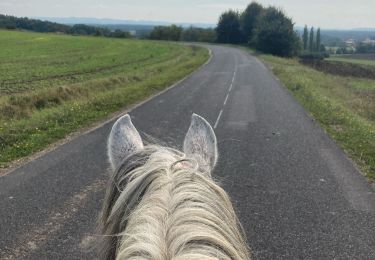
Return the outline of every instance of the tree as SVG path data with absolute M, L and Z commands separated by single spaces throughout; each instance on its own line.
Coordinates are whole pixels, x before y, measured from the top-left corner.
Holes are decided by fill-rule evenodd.
M 303 50 L 306 51 L 308 46 L 308 30 L 307 25 L 305 25 L 303 35 Z
M 181 35 L 181 40 L 183 41 L 196 42 L 214 42 L 216 39 L 216 33 L 214 29 L 210 28 L 205 28 L 207 29 L 201 28 L 196 28 L 191 26 L 188 28 L 184 29 Z
M 264 9 L 263 6 L 256 2 L 252 2 L 252 3 L 248 5 L 244 12 L 241 14 L 240 21 L 240 28 L 242 33 L 246 39 L 246 40 L 249 44 L 253 38 L 253 32 L 256 26 L 257 21 L 259 17 Z
M 121 29 L 116 29 L 115 31 L 110 33 L 110 35 L 108 35 L 109 37 L 122 38 L 131 38 L 131 34 L 129 32 L 120 30 Z
M 244 38 L 240 30 L 239 13 L 232 10 L 230 10 L 225 12 L 220 16 L 218 24 L 216 28 L 217 37 L 217 41 L 221 43 L 232 43 L 236 44 L 240 43 L 244 41 Z
M 270 7 L 265 10 L 259 18 L 259 22 L 255 30 L 255 36 L 254 40 L 255 46 L 258 50 L 280 56 L 292 56 L 296 54 L 300 48 L 300 40 L 297 34 L 294 30 L 294 25 L 291 19 L 286 16 L 283 11 L 274 7 Z
M 311 27 L 310 31 L 309 44 L 309 48 L 310 52 L 314 52 L 314 48 L 315 50 L 314 45 L 314 27 Z
M 321 37 L 320 28 L 317 29 L 316 44 L 316 51 L 320 52 L 322 51 L 321 48 Z
M 362 42 L 363 43 L 359 43 L 359 45 L 357 47 L 356 52 L 359 53 L 375 53 L 375 45 L 367 44 L 366 44 Z
M 179 41 L 181 37 L 182 29 L 182 27 L 174 25 L 170 25 L 172 26 L 156 26 L 150 34 L 149 38 L 151 39 L 158 40 L 162 40 Z

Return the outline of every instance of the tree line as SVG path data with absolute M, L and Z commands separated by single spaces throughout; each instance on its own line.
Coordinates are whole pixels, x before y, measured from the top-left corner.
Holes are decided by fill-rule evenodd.
M 184 28 L 180 26 L 174 25 L 169 26 L 156 26 L 149 34 L 148 38 L 154 40 L 164 40 L 177 41 L 200 42 L 216 42 L 216 33 L 214 29 L 208 28 L 207 29 L 203 28 L 198 28 L 191 26 L 187 28 Z
M 302 50 L 300 56 L 300 57 L 305 58 L 315 58 L 319 59 L 323 58 L 326 54 L 325 46 L 321 43 L 321 31 L 319 27 L 316 32 L 315 34 L 314 29 L 312 26 L 309 30 L 306 24 L 303 31 L 302 40 Z
M 372 45 L 370 44 L 359 43 L 359 45 L 357 47 L 356 52 L 359 53 L 375 53 L 375 46 L 373 43 Z M 347 49 L 343 50 L 345 52 L 346 50 Z
M 300 51 L 300 39 L 298 35 L 294 30 L 294 24 L 291 18 L 287 17 L 282 10 L 274 7 L 264 7 L 260 4 L 256 2 L 251 2 L 243 12 L 229 10 L 221 14 L 219 18 L 218 23 L 215 29 L 204 29 L 191 27 L 186 29 L 176 25 L 155 27 L 149 35 L 149 39 L 162 40 L 185 41 L 208 42 L 212 42 L 238 44 L 246 44 L 263 52 L 281 56 L 294 56 Z
M 256 2 L 251 2 L 243 12 L 229 10 L 221 14 L 216 28 L 217 38 L 217 42 L 222 43 L 241 44 L 245 44 L 265 53 L 281 56 L 293 56 L 298 54 L 301 45 L 300 38 L 295 30 L 293 21 L 280 9 L 272 6 L 266 7 Z
M 0 28 L 7 29 L 18 29 L 44 33 L 47 32 L 51 33 L 51 32 L 68 34 L 75 35 L 85 35 L 100 36 L 122 38 L 130 38 L 131 36 L 129 32 L 125 32 L 120 30 L 110 31 L 109 29 L 81 24 L 77 24 L 72 26 L 56 23 L 34 19 L 25 18 L 20 18 L 12 16 L 4 15 L 0 14 Z

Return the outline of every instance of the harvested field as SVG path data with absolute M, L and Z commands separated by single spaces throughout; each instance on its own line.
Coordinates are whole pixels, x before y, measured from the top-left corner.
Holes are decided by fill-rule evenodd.
M 375 79 L 375 66 L 356 64 L 348 62 L 335 61 L 327 60 L 304 60 L 300 62 L 304 65 L 309 66 L 319 71 L 335 75 L 350 77 L 365 78 L 371 79 Z
M 330 57 L 327 59 L 325 60 L 331 61 L 335 61 L 349 63 L 362 65 L 373 66 L 375 67 L 375 53 L 370 53 L 366 54 L 352 54 L 338 55 L 334 55 Z
M 375 60 L 375 53 L 367 53 L 365 54 L 349 54 L 339 55 L 331 56 L 335 58 L 349 59 L 353 59 L 370 60 Z
M 97 37 L 85 37 L 0 30 L 0 167 L 4 167 L 10 162 L 21 157 L 29 155 L 64 137 L 70 133 L 104 118 L 112 113 L 125 108 L 148 97 L 162 90 L 182 78 L 205 62 L 209 56 L 206 49 L 163 42 L 116 39 Z

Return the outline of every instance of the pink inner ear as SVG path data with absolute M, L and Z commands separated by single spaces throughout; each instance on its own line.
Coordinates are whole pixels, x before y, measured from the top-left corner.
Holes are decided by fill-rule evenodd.
M 175 166 L 175 168 L 179 168 L 184 169 L 191 168 L 192 166 L 192 165 L 190 162 L 186 161 L 180 161 L 182 162 L 178 162 Z

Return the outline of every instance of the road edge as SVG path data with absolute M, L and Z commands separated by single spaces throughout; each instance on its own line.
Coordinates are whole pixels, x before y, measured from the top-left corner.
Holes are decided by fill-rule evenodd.
M 357 171 L 360 176 L 364 177 L 364 178 L 368 184 L 369 183 L 372 188 L 375 189 L 375 182 L 369 179 L 366 175 L 352 158 L 351 158 L 349 153 L 334 139 L 331 136 L 321 124 L 313 116 L 310 112 L 310 111 L 306 109 L 287 87 L 285 85 L 273 72 L 271 67 L 265 62 L 261 59 L 257 57 L 257 55 L 252 54 L 241 48 L 237 48 L 240 50 L 244 51 L 247 55 L 251 55 L 260 63 L 265 67 L 272 76 L 282 87 L 287 93 L 292 98 L 302 107 L 305 114 L 315 125 L 315 126 L 320 128 L 331 142 L 336 146 L 336 149 L 340 150 L 346 158 L 352 165 L 355 170 Z

